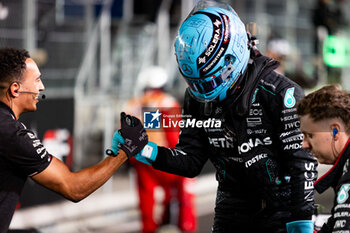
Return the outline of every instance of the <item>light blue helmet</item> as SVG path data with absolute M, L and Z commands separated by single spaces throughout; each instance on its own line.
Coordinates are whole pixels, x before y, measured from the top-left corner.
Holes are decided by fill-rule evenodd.
M 198 101 L 205 102 L 209 102 L 216 99 L 220 101 L 226 98 L 227 91 L 234 86 L 240 75 L 243 73 L 247 66 L 250 54 L 248 47 L 248 38 L 244 25 L 236 13 L 229 5 L 225 4 L 225 7 L 209 6 L 202 4 L 203 7 L 197 5 L 183 23 L 178 32 L 175 44 L 175 51 L 179 69 L 189 86 L 190 92 Z

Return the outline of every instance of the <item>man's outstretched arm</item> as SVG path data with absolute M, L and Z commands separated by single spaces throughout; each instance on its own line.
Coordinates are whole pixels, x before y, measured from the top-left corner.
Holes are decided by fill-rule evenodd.
M 78 202 L 89 195 L 104 184 L 113 174 L 128 158 L 124 151 L 120 150 L 118 155 L 115 157 L 109 156 L 99 163 L 93 166 L 81 170 L 77 172 L 71 172 L 65 164 L 54 156 L 51 163 L 45 170 L 38 174 L 33 176 L 32 179 L 38 183 L 62 195 L 66 198 L 74 202 Z

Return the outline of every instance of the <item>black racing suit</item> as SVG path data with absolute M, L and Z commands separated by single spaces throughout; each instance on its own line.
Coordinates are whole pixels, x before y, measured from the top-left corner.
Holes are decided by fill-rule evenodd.
M 0 103 L 0 233 L 6 233 L 10 223 L 17 204 L 19 202 L 22 190 L 28 177 L 34 176 L 47 168 L 52 160 L 52 156 L 48 153 L 34 133 L 26 128 L 24 124 L 16 120 L 13 111 L 8 106 L 1 102 Z
M 273 71 L 278 66 L 278 62 L 260 55 L 254 58 L 241 78 L 235 89 L 224 101 L 217 103 L 199 103 L 186 91 L 183 115 L 191 120 L 218 120 L 222 122 L 221 127 L 194 128 L 190 127 L 181 129 L 178 146 L 174 149 L 169 149 L 162 147 L 158 147 L 158 155 L 152 167 L 160 170 L 188 177 L 197 176 L 208 159 L 212 162 L 217 171 L 217 179 L 219 183 L 217 192 L 214 223 L 212 232 L 286 232 L 285 223 L 297 220 L 311 220 L 314 207 L 314 192 L 313 183 L 317 177 L 316 167 L 318 163 L 310 154 L 301 149 L 302 135 L 299 129 L 299 119 L 296 112 L 296 102 L 303 97 L 303 91 L 297 84 Z
M 322 193 L 331 186 L 335 193 L 334 205 L 332 209 L 332 215 L 328 220 L 326 224 L 324 224 L 319 233 L 330 233 L 334 232 L 343 233 L 350 233 L 350 200 L 349 196 L 350 186 L 350 144 L 350 138 L 345 147 L 338 157 L 337 160 L 333 166 L 328 172 L 315 182 L 315 188 L 317 192 Z

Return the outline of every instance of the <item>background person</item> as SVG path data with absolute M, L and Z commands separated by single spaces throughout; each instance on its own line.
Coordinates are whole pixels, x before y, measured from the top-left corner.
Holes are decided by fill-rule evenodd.
M 309 89 L 315 86 L 317 82 L 317 77 L 310 77 L 304 72 L 303 67 L 303 59 L 298 52 L 292 53 L 292 49 L 290 43 L 286 39 L 277 36 L 273 36 L 268 40 L 267 45 L 266 56 L 272 58 L 280 63 L 278 67 L 274 71 L 280 74 L 286 76 L 296 83 L 304 89 Z
M 137 177 L 137 185 L 139 197 L 139 205 L 141 213 L 142 225 L 142 233 L 152 233 L 158 231 L 160 226 L 170 224 L 177 224 L 178 228 L 183 232 L 192 232 L 196 230 L 197 224 L 194 201 L 195 197 L 189 188 L 193 183 L 193 179 L 167 173 L 157 170 L 132 158 L 130 162 L 135 170 Z M 142 95 L 129 101 L 126 106 L 125 112 L 141 118 L 143 109 L 153 109 L 155 112 L 158 108 L 161 113 L 171 115 L 181 115 L 180 105 L 175 98 L 165 92 L 164 87 L 168 79 L 166 71 L 161 67 L 155 66 L 151 66 L 140 72 L 139 78 L 143 91 Z M 160 129 L 147 131 L 149 139 L 161 146 L 172 148 L 176 146 L 180 129 L 178 127 L 167 130 Z M 163 191 L 164 195 L 162 203 L 162 217 L 157 216 L 157 191 L 160 187 Z M 174 204 L 178 204 L 178 208 L 174 208 Z
M 150 142 L 135 158 L 152 165 L 156 169 L 188 177 L 194 177 L 198 175 L 206 162 L 210 159 L 217 171 L 216 176 L 219 183 L 217 192 L 214 221 L 212 232 L 301 232 L 306 233 L 313 232 L 313 224 L 311 220 L 314 208 L 313 189 L 313 182 L 316 177 L 316 161 L 310 154 L 301 149 L 302 135 L 299 129 L 299 122 L 296 112 L 296 103 L 303 97 L 303 91 L 296 83 L 273 71 L 279 64 L 272 59 L 264 56 L 258 51 L 252 38 L 248 37 L 243 24 L 236 13 L 229 5 L 212 1 L 200 1 L 180 27 L 175 44 L 176 57 L 179 69 L 189 86 L 186 91 L 184 103 L 184 115 L 190 115 L 189 120 L 202 120 L 215 119 L 223 124 L 219 126 L 204 128 L 194 127 L 182 128 L 179 138 L 179 142 L 174 150 L 162 147 Z
M 36 111 L 40 93 L 45 90 L 41 78 L 41 74 L 35 62 L 30 57 L 27 51 L 13 48 L 2 48 L 0 51 L 0 232 L 3 233 L 7 232 L 11 220 L 15 209 L 18 202 L 24 185 L 28 177 L 47 188 L 52 190 L 60 194 L 73 202 L 77 202 L 83 199 L 93 192 L 106 182 L 113 174 L 127 159 L 140 151 L 143 146 L 147 143 L 147 136 L 141 124 L 132 118 L 122 115 L 121 123 L 124 129 L 122 136 L 133 143 L 132 147 L 126 144 L 121 146 L 121 150 L 118 156 L 109 156 L 99 163 L 95 165 L 77 172 L 72 172 L 67 168 L 65 164 L 56 158 L 47 151 L 33 132 L 26 128 L 26 126 L 18 120 L 22 113 Z M 112 143 L 112 149 L 116 154 L 119 147 L 120 135 L 115 133 Z M 127 125 L 127 119 L 134 121 L 134 126 Z
M 286 60 L 287 58 L 291 53 L 291 47 L 289 42 L 285 39 L 275 37 L 277 38 L 272 38 L 268 41 L 267 45 L 266 56 L 272 58 L 280 63 L 280 65 L 274 71 L 280 74 L 285 75 L 286 64 Z
M 324 175 L 315 182 L 315 188 L 317 192 L 322 193 L 327 189 L 333 187 L 335 194 L 334 205 L 331 212 L 331 216 L 323 226 L 319 232 L 325 233 L 328 232 L 348 232 L 350 229 L 350 200 L 349 196 L 350 184 L 350 174 L 349 170 L 350 154 L 349 138 L 350 132 L 350 94 L 335 85 L 330 86 L 326 86 L 308 95 L 299 102 L 297 108 L 301 123 L 300 129 L 304 135 L 303 148 L 309 150 L 317 159 L 320 164 L 333 164 L 333 167 Z

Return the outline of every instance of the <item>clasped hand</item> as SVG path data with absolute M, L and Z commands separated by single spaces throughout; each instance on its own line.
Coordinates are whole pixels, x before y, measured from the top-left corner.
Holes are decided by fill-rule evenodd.
M 127 154 L 128 158 L 132 157 L 139 153 L 144 147 L 148 142 L 148 138 L 147 133 L 143 127 L 141 121 L 137 118 L 130 115 L 126 115 L 123 111 L 121 114 L 121 129 L 115 132 L 113 136 L 111 149 L 114 154 L 118 154 L 119 147 Z

